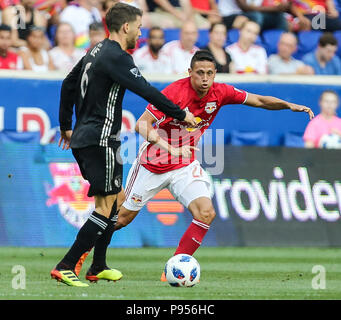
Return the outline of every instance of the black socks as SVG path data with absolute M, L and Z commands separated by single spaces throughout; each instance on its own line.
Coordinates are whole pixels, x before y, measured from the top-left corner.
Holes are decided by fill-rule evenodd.
M 91 268 L 92 271 L 101 271 L 107 267 L 106 262 L 106 252 L 111 240 L 114 231 L 118 216 L 117 205 L 117 199 L 113 205 L 110 216 L 108 220 L 108 224 L 107 227 L 103 233 L 96 241 L 94 251 L 93 260 Z
M 94 211 L 89 217 L 85 224 L 81 228 L 78 233 L 75 241 L 70 249 L 61 261 L 56 267 L 58 269 L 70 269 L 74 270 L 75 267 L 82 254 L 89 250 L 96 244 L 97 246 L 96 240 L 104 234 L 105 230 L 112 221 L 105 217 L 106 216 L 101 215 Z M 111 238 L 112 233 L 111 232 L 109 243 Z

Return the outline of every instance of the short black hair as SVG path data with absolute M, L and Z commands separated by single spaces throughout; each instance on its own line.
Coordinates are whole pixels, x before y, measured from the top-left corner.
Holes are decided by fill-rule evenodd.
M 216 61 L 212 53 L 207 50 L 198 50 L 193 56 L 191 60 L 190 67 L 192 69 L 193 69 L 195 62 L 200 61 L 209 61 L 213 63 L 216 69 Z
M 148 31 L 148 38 L 150 38 L 152 32 L 155 31 L 155 30 L 164 32 L 162 28 L 158 26 L 155 26 L 151 27 Z
M 90 24 L 89 27 L 89 31 L 100 31 L 104 30 L 104 27 L 102 23 L 100 22 L 94 22 Z
M 10 26 L 5 24 L 0 24 L 0 31 L 6 31 L 11 32 L 11 30 L 12 30 Z
M 130 5 L 123 3 L 118 3 L 116 4 L 110 8 L 105 17 L 105 19 L 109 32 L 119 32 L 119 31 L 124 23 L 135 21 L 137 16 L 141 16 L 142 18 L 142 10 L 139 9 L 131 5 Z
M 338 41 L 337 40 L 331 32 L 326 32 L 320 37 L 319 42 L 319 46 L 324 47 L 328 46 L 326 45 L 331 45 L 336 46 L 338 45 Z

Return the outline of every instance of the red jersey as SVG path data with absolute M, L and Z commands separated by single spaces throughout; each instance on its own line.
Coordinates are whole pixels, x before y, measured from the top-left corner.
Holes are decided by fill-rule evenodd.
M 0 69 L 12 69 L 16 70 L 17 69 L 22 69 L 22 66 L 21 59 L 16 53 L 9 51 L 8 50 L 6 57 L 0 56 Z
M 150 104 L 147 106 L 146 110 L 151 113 L 156 120 L 156 127 L 159 135 L 171 145 L 177 148 L 185 145 L 196 146 L 200 138 L 211 124 L 222 106 L 229 104 L 244 104 L 247 98 L 247 92 L 237 89 L 230 85 L 219 83 L 213 83 L 206 96 L 200 99 L 191 84 L 190 77 L 186 77 L 171 84 L 161 91 L 166 97 L 176 104 L 182 109 L 189 111 L 195 116 L 198 124 L 198 128 L 190 128 L 187 123 L 167 116 Z M 173 156 L 165 150 L 146 141 L 141 147 L 139 154 L 140 163 L 150 171 L 158 174 L 181 168 L 188 165 L 195 160 L 195 150 L 193 150 L 191 158 L 185 158 Z

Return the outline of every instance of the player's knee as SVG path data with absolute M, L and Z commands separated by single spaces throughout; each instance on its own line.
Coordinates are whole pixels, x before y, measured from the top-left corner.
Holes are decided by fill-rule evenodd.
M 212 205 L 208 208 L 200 208 L 198 214 L 198 219 L 203 222 L 207 224 L 211 224 L 213 221 L 216 215 L 215 211 Z

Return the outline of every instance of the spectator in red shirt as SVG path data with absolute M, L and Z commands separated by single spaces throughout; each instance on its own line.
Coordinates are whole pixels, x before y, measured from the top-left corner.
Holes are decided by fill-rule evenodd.
M 219 12 L 216 0 L 191 0 L 191 4 L 194 11 L 195 12 L 200 14 L 204 17 L 208 19 L 211 24 L 221 22 L 222 18 Z
M 299 22 L 299 30 L 321 30 L 326 31 L 333 32 L 337 30 L 341 30 L 341 21 L 339 18 L 339 13 L 336 9 L 335 4 L 333 0 L 292 0 L 291 10 L 292 14 L 298 18 Z
M 11 40 L 11 28 L 8 26 L 4 24 L 0 25 L 0 69 L 22 69 L 22 59 L 15 53 L 9 50 L 11 46 L 12 41 Z

